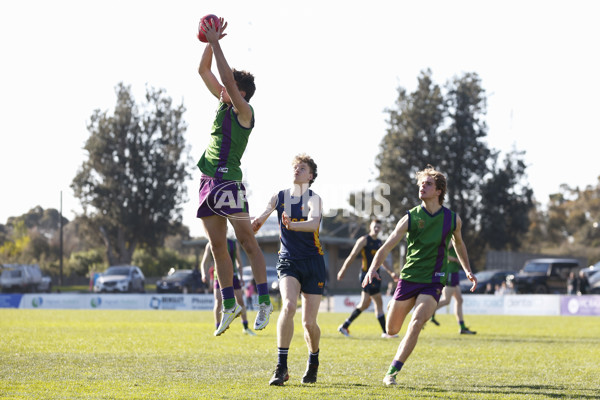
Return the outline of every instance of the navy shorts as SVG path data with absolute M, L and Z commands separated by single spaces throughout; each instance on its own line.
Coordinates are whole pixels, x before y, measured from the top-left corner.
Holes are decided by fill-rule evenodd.
M 303 259 L 278 259 L 277 267 L 278 276 L 280 280 L 286 276 L 295 277 L 300 283 L 302 292 L 306 294 L 313 294 L 322 295 L 324 290 L 327 274 L 323 256 L 321 254 Z
M 416 297 L 420 294 L 424 294 L 433 296 L 437 303 L 439 301 L 444 285 L 440 283 L 420 283 L 412 282 L 400 279 L 398 282 L 397 287 L 393 296 L 394 300 L 400 301 L 407 300 L 411 298 Z
M 362 291 L 367 293 L 370 295 L 375 295 L 381 293 L 381 280 L 375 279 L 373 279 L 371 283 L 366 286 L 362 288 Z M 359 282 L 362 287 L 362 283 L 367 273 L 366 271 L 361 271 L 361 273 L 359 277 Z M 376 271 L 379 273 L 380 270 Z
M 226 180 L 211 177 L 203 174 L 201 177 L 199 193 L 199 207 L 197 211 L 197 219 L 214 215 L 227 216 L 238 213 L 249 213 L 248 203 L 246 197 L 246 190 L 242 182 L 238 181 Z
M 241 284 L 238 276 L 236 275 L 234 275 L 233 280 L 233 286 L 234 290 L 242 289 L 241 288 Z M 218 279 L 215 279 L 214 282 L 214 289 L 220 290 L 220 285 Z

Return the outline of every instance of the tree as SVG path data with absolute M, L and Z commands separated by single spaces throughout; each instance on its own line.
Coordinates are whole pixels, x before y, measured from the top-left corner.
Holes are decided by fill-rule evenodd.
M 416 188 L 416 172 L 429 164 L 439 164 L 443 154 L 440 150 L 440 132 L 445 116 L 444 100 L 439 86 L 433 83 L 430 70 L 426 70 L 418 78 L 418 86 L 415 92 L 408 94 L 404 88 L 398 88 L 398 98 L 396 102 L 396 109 L 385 109 L 389 116 L 387 122 L 389 126 L 380 146 L 380 153 L 377 158 L 376 165 L 379 170 L 379 181 L 390 186 L 391 214 L 396 216 L 403 215 L 414 203 Z
M 191 175 L 187 170 L 189 160 L 183 134 L 187 127 L 182 117 L 185 110 L 183 104 L 173 108 L 171 99 L 165 95 L 164 91 L 147 88 L 145 102 L 140 107 L 136 105 L 129 86 L 120 83 L 116 88 L 117 101 L 113 114 L 96 110 L 91 117 L 88 127 L 90 135 L 84 147 L 89 157 L 81 166 L 71 186 L 82 204 L 87 221 L 101 238 L 106 248 L 107 258 L 111 265 L 130 263 L 134 251 L 139 244 L 152 248 L 161 245 L 170 228 L 171 222 L 181 222 L 181 205 L 185 200 L 185 180 Z
M 483 140 L 487 135 L 487 126 L 484 119 L 486 108 L 486 97 L 479 78 L 476 73 L 467 73 L 460 77 L 455 77 L 447 86 L 447 92 L 445 104 L 447 111 L 449 126 L 439 135 L 443 149 L 438 166 L 447 175 L 448 185 L 448 203 L 452 209 L 460 215 L 463 223 L 463 235 L 469 244 L 478 235 L 473 227 L 478 219 L 480 198 L 480 186 L 490 171 L 487 164 L 493 154 Z
M 494 248 L 509 248 L 519 245 L 508 235 L 494 236 L 492 232 L 486 231 L 487 236 L 482 236 L 482 223 L 495 216 L 484 214 L 486 205 L 494 205 L 494 201 L 505 202 L 505 216 L 514 212 L 525 219 L 517 221 L 494 219 L 507 233 L 513 229 L 522 229 L 522 222 L 527 226 L 527 212 L 532 193 L 522 181 L 525 171 L 525 165 L 514 153 L 508 157 L 504 169 L 497 168 L 495 164 L 498 153 L 488 147 L 484 140 L 487 135 L 487 126 L 485 122 L 486 104 L 486 94 L 476 73 L 467 73 L 453 79 L 445 85 L 445 93 L 431 80 L 431 71 L 427 70 L 418 77 L 417 89 L 409 95 L 404 88 L 399 88 L 396 109 L 388 109 L 388 129 L 382 141 L 377 161 L 380 182 L 389 184 L 391 191 L 389 198 L 392 214 L 399 219 L 416 201 L 416 173 L 429 163 L 447 175 L 448 187 L 445 205 L 457 212 L 463 221 L 463 235 L 469 247 L 470 257 L 474 264 L 482 263 L 489 241 L 493 241 Z M 485 187 L 490 189 L 485 198 L 481 190 Z M 504 184 L 500 188 L 492 186 L 499 183 Z M 492 193 L 491 188 L 495 188 L 496 192 Z
M 503 168 L 498 168 L 494 159 L 494 165 L 491 172 L 491 177 L 484 181 L 481 187 L 481 193 L 480 226 L 478 238 L 490 248 L 496 250 L 510 250 L 515 251 L 521 248 L 522 240 L 531 227 L 530 212 L 536 208 L 533 202 L 533 191 L 524 181 L 526 165 L 521 157 L 525 153 L 514 151 L 506 155 Z

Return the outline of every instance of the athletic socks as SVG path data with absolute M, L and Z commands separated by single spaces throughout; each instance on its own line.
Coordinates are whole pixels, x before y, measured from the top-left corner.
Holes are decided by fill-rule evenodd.
M 394 376 L 402 369 L 403 365 L 403 363 L 399 361 L 394 359 L 390 366 L 386 375 L 390 375 Z
M 287 369 L 287 363 L 289 348 L 278 348 L 278 362 L 277 364 L 282 366 Z
M 351 314 L 349 318 L 344 322 L 343 326 L 346 330 L 349 326 L 362 312 L 360 309 L 356 308 Z
M 383 332 L 387 334 L 386 329 L 385 314 L 382 314 L 377 317 L 377 318 L 379 322 Z
M 225 310 L 233 308 L 235 305 L 234 289 L 233 286 L 229 286 L 231 287 L 221 288 L 221 293 L 223 301 L 223 309 Z
M 270 298 L 268 290 L 268 285 L 265 281 L 265 283 L 258 284 L 256 285 L 258 294 L 258 300 L 259 304 L 264 304 L 262 303 L 270 304 Z
M 242 320 L 243 326 L 245 330 L 248 329 L 248 322 L 247 320 L 243 320 L 243 322 Z
M 459 321 L 459 323 L 461 330 L 465 330 L 468 328 L 465 325 L 464 321 L 460 320 L 462 321 Z
M 318 365 L 319 363 L 319 351 L 318 349 L 316 353 L 311 353 L 309 350 L 309 356 L 308 363 L 312 365 Z

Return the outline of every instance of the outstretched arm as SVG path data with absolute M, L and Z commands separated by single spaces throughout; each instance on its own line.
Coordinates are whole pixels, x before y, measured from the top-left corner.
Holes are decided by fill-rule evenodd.
M 343 277 L 347 269 L 352 262 L 366 245 L 367 241 L 366 236 L 363 236 L 357 240 L 351 252 L 344 262 L 337 275 L 337 280 L 341 280 Z
M 253 220 L 251 224 L 252 228 L 255 233 L 259 230 L 270 215 L 275 209 L 277 205 L 278 198 L 277 193 L 272 196 L 266 208 L 261 215 Z
M 467 278 L 473 283 L 472 288 L 469 290 L 472 292 L 476 289 L 477 285 L 477 279 L 471 270 L 467 252 L 466 246 L 462 238 L 461 229 L 462 225 L 462 221 L 457 214 L 457 226 L 453 234 L 453 244 L 457 254 L 458 260 L 466 274 Z
M 207 44 L 205 47 L 198 69 L 198 71 L 206 86 L 209 90 L 216 98 L 220 98 L 221 90 L 222 92 L 223 87 L 211 70 L 212 59 L 213 53 L 211 45 Z
M 222 82 L 225 87 L 233 105 L 238 113 L 238 119 L 242 126 L 250 127 L 252 119 L 252 111 L 250 106 L 239 91 L 237 84 L 234 78 L 233 72 L 228 63 L 225 57 L 219 41 L 224 36 L 223 32 L 227 25 L 221 17 L 219 27 L 215 27 L 211 24 L 205 24 L 206 30 L 205 35 L 212 49 L 218 71 Z

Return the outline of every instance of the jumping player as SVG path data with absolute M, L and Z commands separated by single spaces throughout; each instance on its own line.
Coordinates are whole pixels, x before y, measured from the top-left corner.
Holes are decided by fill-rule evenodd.
M 369 230 L 368 234 L 359 238 L 356 242 L 350 254 L 344 262 L 337 275 L 338 280 L 342 279 L 347 269 L 359 253 L 362 259 L 362 268 L 359 277 L 359 283 L 362 283 L 364 278 L 376 252 L 381 247 L 382 242 L 378 237 L 381 227 L 381 221 L 377 219 L 373 219 L 370 224 Z M 345 336 L 350 336 L 349 329 L 350 324 L 368 307 L 373 299 L 375 315 L 379 322 L 382 330 L 382 338 L 387 338 L 398 337 L 387 334 L 385 324 L 385 314 L 383 310 L 381 291 L 381 280 L 376 280 L 362 289 L 360 304 L 353 311 L 346 321 L 338 327 L 338 331 Z M 396 275 L 390 267 L 384 262 L 382 266 L 393 279 L 397 280 Z
M 317 317 L 326 279 L 326 269 L 323 256 L 323 252 L 319 239 L 319 228 L 322 217 L 322 206 L 320 197 L 309 188 L 317 176 L 317 166 L 310 156 L 302 154 L 295 157 L 292 164 L 294 173 L 293 188 L 281 190 L 272 197 L 265 211 L 253 221 L 253 229 L 257 231 L 276 208 L 281 232 L 281 244 L 277 266 L 282 304 L 282 309 L 278 319 L 277 335 L 278 361 L 275 371 L 269 383 L 273 385 L 281 386 L 289 379 L 287 362 L 289 349 L 294 331 L 294 316 L 296 312 L 298 296 L 302 295 L 302 322 L 304 330 L 304 336 L 309 352 L 307 368 L 301 383 L 315 383 L 318 377 L 320 329 L 317 323 Z
M 241 306 L 236 303 L 233 284 L 233 268 L 227 245 L 227 221 L 233 226 L 236 236 L 248 256 L 257 285 L 259 308 L 253 328 L 259 330 L 264 329 L 268 323 L 272 307 L 268 292 L 265 260 L 254 235 L 250 221 L 244 186 L 242 182 L 241 160 L 254 124 L 254 110 L 248 103 L 255 90 L 254 78 L 250 73 L 230 69 L 220 45 L 220 39 L 224 37 L 227 25 L 221 17 L 216 27 L 206 21 L 204 25 L 207 42 L 199 66 L 199 73 L 210 92 L 219 99 L 219 103 L 208 146 L 197 164 L 202 173 L 199 194 L 200 199 L 197 217 L 201 219 L 210 243 L 223 301 L 222 319 L 214 335 L 221 335 L 242 310 Z M 221 84 L 211 70 L 213 54 L 222 84 Z
M 461 230 L 462 222 L 459 216 L 442 205 L 446 191 L 446 177 L 429 165 L 425 169 L 417 173 L 417 179 L 421 204 L 411 209 L 398 223 L 395 229 L 383 245 L 377 252 L 363 282 L 363 287 L 380 278 L 377 270 L 389 253 L 406 234 L 407 250 L 406 262 L 402 269 L 393 300 L 388 304 L 387 334 L 398 334 L 408 313 L 413 310 L 411 320 L 394 358 L 383 380 L 385 385 L 397 385 L 395 378 L 414 349 L 423 326 L 432 316 L 437 306 L 446 278 L 444 270 L 451 239 L 457 251 L 457 256 L 469 280 L 473 283 L 471 291 L 475 291 L 477 280 L 470 268 L 466 247 L 462 239 Z
M 248 326 L 248 322 L 244 298 L 242 289 L 244 285 L 242 273 L 242 265 L 240 255 L 239 243 L 234 239 L 227 238 L 227 243 L 228 251 L 231 258 L 234 270 L 233 279 L 233 285 L 236 302 L 242 307 L 240 314 L 243 326 L 243 332 L 251 336 L 257 336 Z M 222 305 L 222 297 L 218 277 L 214 275 L 213 282 L 213 292 L 215 300 L 213 310 L 216 329 L 218 329 L 221 321 Z M 210 283 L 206 273 L 211 257 L 210 242 L 206 246 L 201 265 L 202 265 L 201 273 L 203 282 Z
M 453 296 L 455 298 L 454 311 L 459 327 L 459 334 L 476 334 L 477 332 L 473 331 L 465 326 L 462 306 L 463 304 L 463 300 L 459 284 L 459 272 L 460 264 L 454 246 L 451 245 L 449 250 L 447 268 L 448 278 L 446 286 L 444 288 L 436 310 L 449 304 Z M 441 324 L 435 319 L 435 313 L 431 318 L 431 322 L 438 326 Z

